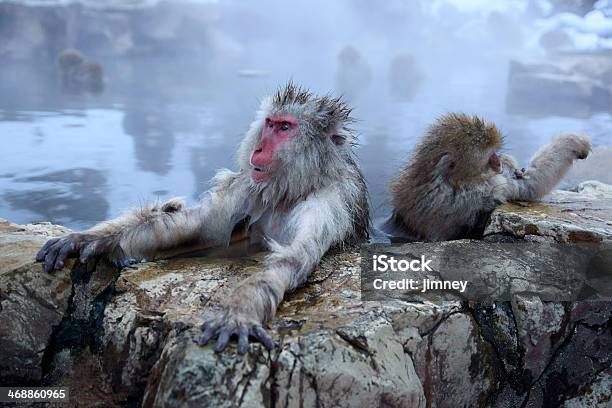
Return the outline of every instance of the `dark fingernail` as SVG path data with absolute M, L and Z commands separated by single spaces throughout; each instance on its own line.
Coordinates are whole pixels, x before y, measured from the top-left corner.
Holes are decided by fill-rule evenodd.
M 216 352 L 219 352 L 224 351 L 229 341 L 230 336 L 230 332 L 227 330 L 223 330 L 219 336 L 215 349 Z
M 204 345 L 208 343 L 208 342 L 212 337 L 214 333 L 214 330 L 210 327 L 208 327 L 199 338 L 199 343 L 200 345 Z
M 53 267 L 53 261 L 52 263 L 50 259 L 45 259 L 44 268 L 45 272 L 50 273 Z M 49 257 L 48 255 L 47 258 Z
M 238 331 L 238 346 L 237 350 L 239 354 L 244 354 L 247 352 L 248 348 L 248 330 L 245 326 L 241 326 Z

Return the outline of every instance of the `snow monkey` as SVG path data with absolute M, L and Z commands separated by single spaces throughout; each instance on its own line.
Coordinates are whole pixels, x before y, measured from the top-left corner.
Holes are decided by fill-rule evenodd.
M 498 153 L 502 145 L 502 135 L 496 126 L 475 116 L 452 113 L 442 117 L 430 127 L 416 148 L 411 159 L 391 184 L 392 203 L 394 211 L 389 223 L 407 237 L 420 240 L 445 240 L 465 237 L 483 225 L 491 211 L 499 204 L 511 200 L 534 201 L 549 193 L 569 169 L 575 159 L 585 159 L 591 150 L 590 140 L 584 136 L 573 134 L 562 134 L 537 152 L 526 169 L 519 169 L 515 160 L 510 156 Z
M 102 92 L 104 88 L 104 74 L 102 66 L 99 63 L 87 60 L 81 52 L 75 49 L 65 49 L 58 56 L 58 64 L 60 75 L 61 84 L 64 90 L 71 93 L 81 93 L 85 91 L 96 93 Z
M 187 209 L 180 200 L 174 199 L 162 205 L 153 205 L 139 209 L 120 218 L 102 223 L 88 230 L 48 241 L 36 256 L 37 261 L 44 262 L 45 271 L 62 268 L 67 257 L 73 256 L 84 262 L 91 258 L 104 257 L 122 266 L 137 260 L 160 259 L 166 251 L 194 244 L 213 246 L 227 245 L 236 226 L 248 224 L 249 239 L 265 244 L 270 251 L 263 268 L 240 283 L 215 311 L 205 312 L 199 344 L 206 344 L 211 338 L 218 337 L 215 350 L 222 351 L 232 336 L 237 336 L 239 353 L 247 352 L 249 335 L 271 349 L 275 345 L 263 326 L 273 318 L 284 295 L 302 285 L 330 247 L 367 239 L 369 226 L 368 197 L 363 176 L 355 161 L 353 149 L 358 140 L 350 127 L 352 122 L 351 111 L 340 98 L 314 95 L 290 82 L 270 97 L 264 99 L 239 148 L 238 155 L 239 172 L 220 170 L 212 181 L 216 184 L 197 207 Z

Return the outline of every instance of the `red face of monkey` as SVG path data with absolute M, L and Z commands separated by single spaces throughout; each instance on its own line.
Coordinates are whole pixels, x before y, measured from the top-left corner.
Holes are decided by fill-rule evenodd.
M 251 178 L 257 182 L 261 182 L 269 180 L 272 176 L 277 166 L 278 151 L 284 143 L 296 136 L 299 126 L 295 117 L 288 115 L 270 116 L 266 118 L 259 143 L 255 147 L 252 153 L 250 161 L 253 168 Z

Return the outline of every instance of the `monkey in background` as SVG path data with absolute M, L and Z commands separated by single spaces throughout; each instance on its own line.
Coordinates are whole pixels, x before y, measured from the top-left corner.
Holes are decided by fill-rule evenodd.
M 562 134 L 537 152 L 526 169 L 520 169 L 512 156 L 497 153 L 502 146 L 502 135 L 496 126 L 477 117 L 463 114 L 451 113 L 442 117 L 429 128 L 408 162 L 391 184 L 392 205 L 395 211 L 385 227 L 394 234 L 412 239 L 433 241 L 465 238 L 483 226 L 489 214 L 497 205 L 512 200 L 535 201 L 551 191 L 562 178 L 576 159 L 586 159 L 591 149 L 590 140 L 584 136 L 573 134 Z
M 38 253 L 36 259 L 44 264 L 44 270 L 61 269 L 67 257 L 74 256 L 84 263 L 90 258 L 105 257 L 119 265 L 128 264 L 134 260 L 155 260 L 181 247 L 227 245 L 235 228 L 246 223 L 250 239 L 267 245 L 270 251 L 262 271 L 254 274 L 239 284 L 217 310 L 206 312 L 199 343 L 204 344 L 214 337 L 218 337 L 215 350 L 222 352 L 231 336 L 238 336 L 238 353 L 246 353 L 249 335 L 271 349 L 274 343 L 263 327 L 274 315 L 285 294 L 302 285 L 330 247 L 360 241 L 367 238 L 369 226 L 368 201 L 365 181 L 355 161 L 353 150 L 357 140 L 349 125 L 353 122 L 351 111 L 340 99 L 315 95 L 290 83 L 264 100 L 239 149 L 238 160 L 240 171 L 220 170 L 213 181 L 216 185 L 196 208 L 185 208 L 181 200 L 173 199 L 159 207 L 154 205 L 134 211 L 120 218 L 102 223 L 88 230 L 48 241 Z
M 101 93 L 104 88 L 104 75 L 102 66 L 98 63 L 92 61 L 88 61 L 80 51 L 73 49 L 65 49 L 58 55 L 58 64 L 62 88 L 69 93 L 81 93 L 85 91 L 93 93 Z
M 339 53 L 337 58 L 338 64 L 336 75 L 336 88 L 342 95 L 350 100 L 357 98 L 367 89 L 372 79 L 372 73 L 371 68 L 358 50 L 351 46 L 345 46 Z

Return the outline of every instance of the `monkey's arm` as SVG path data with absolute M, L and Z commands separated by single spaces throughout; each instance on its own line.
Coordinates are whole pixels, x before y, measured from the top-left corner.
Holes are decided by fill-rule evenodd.
M 73 233 L 63 237 L 49 240 L 37 254 L 36 261 L 44 261 L 45 270 L 61 269 L 68 257 L 78 257 L 83 264 L 90 258 L 105 257 L 119 266 L 123 266 L 135 260 L 156 259 L 163 256 L 164 251 L 174 250 L 179 247 L 202 244 L 217 245 L 228 241 L 237 215 L 246 199 L 247 190 L 236 173 L 222 173 L 217 179 L 220 185 L 218 189 L 211 191 L 198 207 L 184 208 L 182 201 L 177 199 L 171 200 L 162 205 L 149 205 L 131 212 L 119 218 L 101 223 L 82 233 Z
M 587 137 L 574 134 L 565 134 L 558 137 L 549 144 L 541 148 L 533 157 L 528 167 L 521 176 L 514 179 L 509 179 L 506 200 L 521 200 L 532 201 L 537 200 L 551 191 L 560 181 L 570 168 L 575 159 L 586 159 L 591 149 L 591 142 Z
M 231 336 L 236 335 L 238 339 L 238 352 L 242 354 L 247 351 L 249 335 L 258 340 L 270 349 L 275 345 L 263 326 L 275 316 L 277 307 L 285 295 L 304 283 L 325 253 L 331 246 L 344 240 L 353 229 L 351 216 L 346 202 L 334 188 L 314 194 L 293 209 L 287 223 L 286 232 L 292 235 L 292 239 L 285 245 L 274 242 L 270 243 L 272 253 L 268 256 L 264 270 L 249 277 L 239 284 L 222 304 L 220 311 L 208 312 L 204 315 L 203 333 L 198 343 L 205 344 L 212 338 L 218 336 L 215 351 L 222 351 L 226 347 Z

